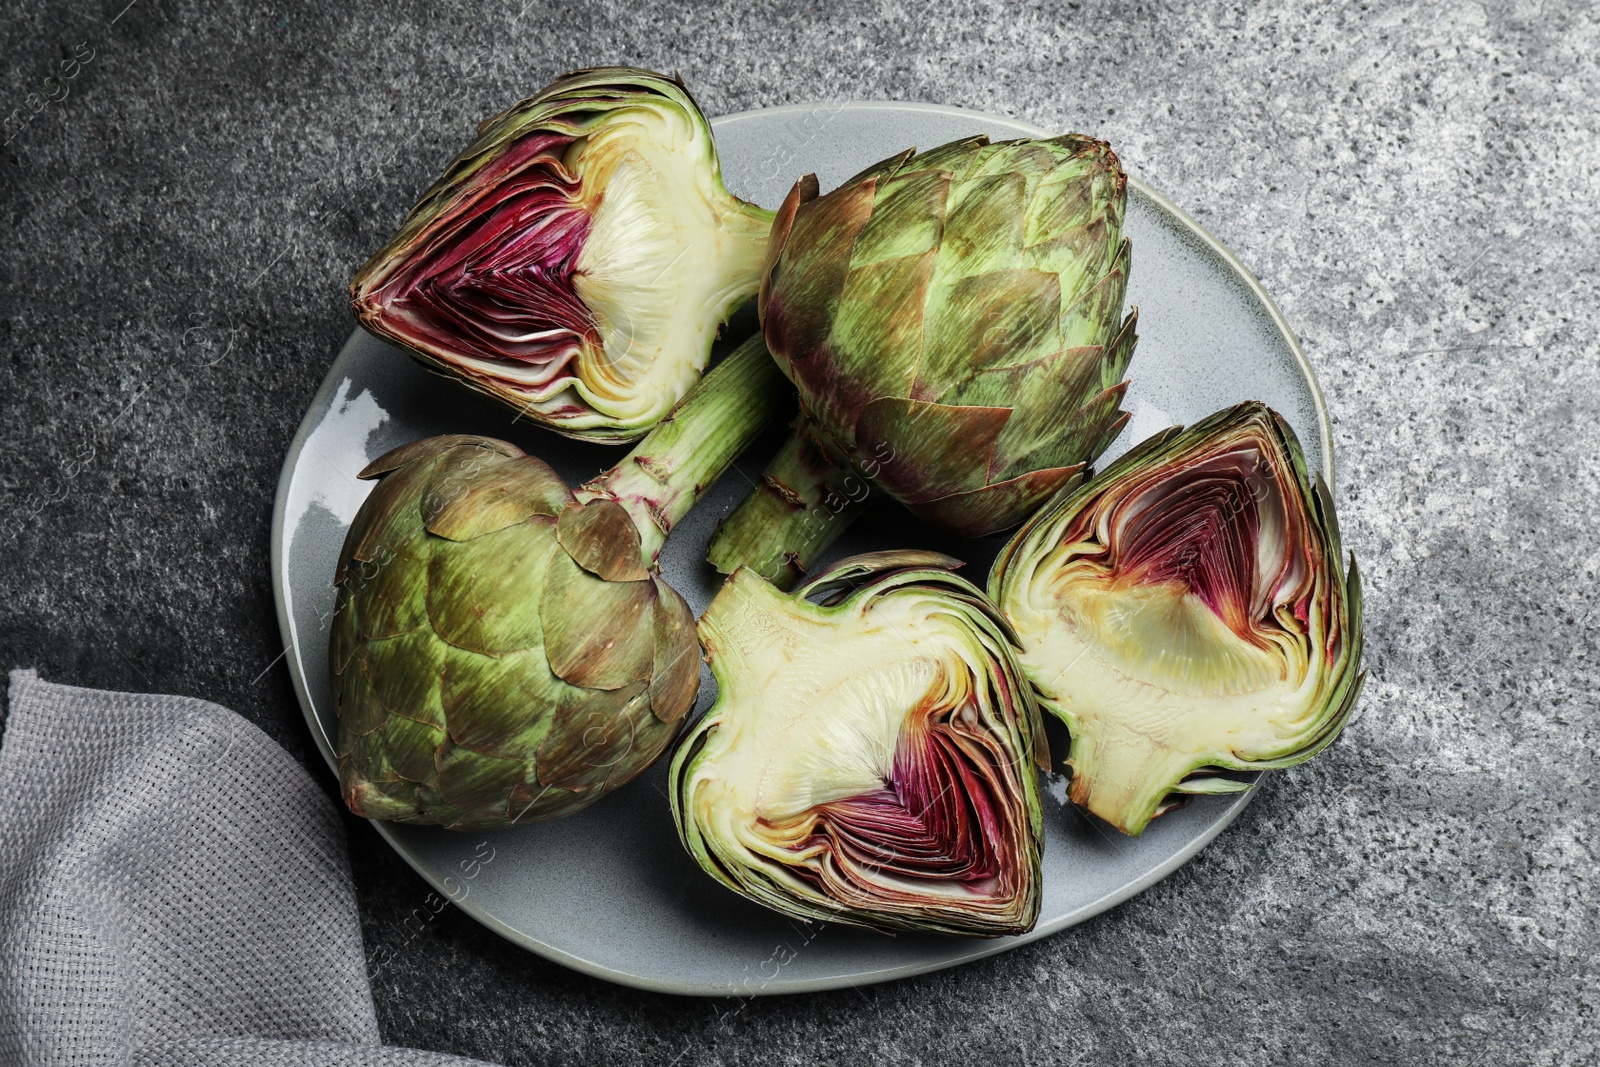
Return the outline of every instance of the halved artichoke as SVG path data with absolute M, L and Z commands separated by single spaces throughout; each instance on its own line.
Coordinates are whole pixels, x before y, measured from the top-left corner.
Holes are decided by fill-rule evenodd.
M 1221 773 L 1286 767 L 1309 759 L 1335 738 L 1354 708 L 1361 685 L 1361 593 L 1354 559 L 1346 575 L 1333 502 L 1320 475 L 1312 482 L 1295 434 L 1279 414 L 1250 401 L 1148 439 L 1086 484 L 1065 490 L 1022 528 L 997 559 L 988 588 L 1024 643 L 1020 661 L 1048 709 L 1064 720 L 1072 734 L 1070 798 L 1126 833 L 1138 835 L 1150 820 L 1191 794 L 1242 792 L 1250 783 Z
M 337 754 L 342 795 L 352 812 L 366 817 L 476 830 L 568 815 L 635 777 L 665 750 L 695 699 L 700 674 L 692 611 L 657 572 L 656 559 L 669 530 L 781 407 L 788 391 L 758 342 L 731 354 L 621 463 L 574 493 L 546 463 L 502 441 L 464 435 L 431 438 L 397 448 L 371 463 L 360 476 L 379 479 L 348 531 L 335 580 L 340 593 L 329 644 L 338 726 Z
M 950 572 L 959 562 L 933 552 L 903 552 L 854 556 L 787 596 L 745 567 L 731 577 L 700 621 L 700 636 L 719 687 L 717 702 L 685 738 L 672 761 L 669 793 L 682 840 L 703 869 L 729 888 L 786 915 L 886 930 L 918 930 L 986 937 L 1031 929 L 1039 910 L 1042 822 L 1035 761 L 1050 762 L 1037 708 L 1014 659 L 1011 631 L 981 592 Z
M 640 436 L 663 417 L 700 377 L 718 330 L 733 310 L 756 291 L 772 214 L 725 191 L 709 125 L 680 80 L 641 70 L 619 67 L 577 71 L 481 125 L 478 137 L 413 209 L 399 233 L 358 271 L 351 286 L 351 301 L 364 327 L 405 347 L 425 363 L 571 437 L 626 441 Z

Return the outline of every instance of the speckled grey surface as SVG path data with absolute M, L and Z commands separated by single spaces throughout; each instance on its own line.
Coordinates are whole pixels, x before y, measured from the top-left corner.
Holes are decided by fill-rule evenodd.
M 42 105 L 0 151 L 6 241 L 1 286 L 0 659 L 67 683 L 200 695 L 241 710 L 312 767 L 318 765 L 281 664 L 266 559 L 272 487 L 284 447 L 349 326 L 342 283 L 483 116 L 569 66 L 619 60 L 681 70 L 711 113 L 807 99 L 896 98 L 956 104 L 1109 137 L 1132 170 L 1194 214 L 1256 272 L 1300 334 L 1333 412 L 1343 526 L 1367 579 L 1369 684 L 1361 717 L 1324 757 L 1270 779 L 1244 816 L 1195 861 L 1141 897 L 1073 931 L 961 969 L 870 989 L 742 1003 L 660 998 L 581 977 L 512 947 L 449 908 L 417 929 L 403 923 L 429 892 L 368 828 L 348 823 L 378 1002 L 387 1040 L 513 1062 L 834 1062 L 1590 1064 L 1600 1055 L 1594 838 L 1600 833 L 1596 504 L 1600 489 L 1600 234 L 1600 30 L 1593 7 L 1574 3 L 1435 4 L 1341 11 L 1304 5 L 1000 7 L 957 1 L 869 4 L 848 17 L 794 4 L 693 10 L 646 1 L 588 9 L 420 3 L 205 7 L 162 0 L 10 7 L 0 19 L 3 113 Z

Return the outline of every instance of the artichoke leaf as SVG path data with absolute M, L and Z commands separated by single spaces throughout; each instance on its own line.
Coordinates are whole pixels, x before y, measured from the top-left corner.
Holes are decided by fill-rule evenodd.
M 914 514 L 965 537 L 973 538 L 991 535 L 1014 525 L 1032 503 L 1080 482 L 1084 473 L 1084 464 L 1036 470 L 974 489 L 920 502 L 910 507 Z
M 424 522 L 429 533 L 456 541 L 468 541 L 522 522 L 534 516 L 557 517 L 573 498 L 570 490 L 550 466 L 535 456 L 523 456 L 493 460 L 486 451 L 481 459 L 468 460 L 462 469 L 444 461 L 421 503 Z
M 622 781 L 632 777 L 633 763 L 643 756 L 651 763 L 660 748 L 648 742 L 657 731 L 649 730 L 650 714 L 645 683 L 636 682 L 608 692 L 602 698 L 586 697 L 572 715 L 564 717 L 560 729 L 551 731 L 538 750 L 536 760 L 538 781 L 543 785 L 555 786 L 577 792 L 604 787 L 608 780 L 620 773 Z
M 934 550 L 901 549 L 859 554 L 836 562 L 820 572 L 795 591 L 795 596 L 808 599 L 844 590 L 855 590 L 866 580 L 891 572 L 909 569 L 954 571 L 964 566 L 963 561 Z
M 1011 413 L 1010 408 L 950 405 L 885 396 L 866 404 L 858 427 L 860 446 L 892 457 L 879 468 L 876 481 L 912 504 L 935 498 L 933 486 L 948 487 L 960 492 L 982 488 L 989 463 L 974 463 L 974 456 L 992 457 Z
M 455 744 L 486 755 L 530 761 L 552 729 L 551 717 L 537 713 L 541 707 L 569 697 L 570 687 L 551 671 L 541 647 L 494 656 L 448 646 L 436 693 L 443 710 L 442 724 Z
M 390 715 L 382 729 L 384 761 L 396 780 L 412 783 L 427 783 L 434 779 L 439 751 L 449 739 L 442 728 L 399 715 Z
M 561 512 L 556 529 L 557 540 L 575 562 L 594 575 L 608 581 L 629 582 L 642 581 L 649 576 L 641 558 L 642 544 L 639 531 L 625 509 L 614 500 L 601 499 L 584 503 L 572 503 Z
M 524 767 L 521 761 L 481 754 L 447 740 L 435 753 L 436 789 L 444 802 L 466 813 L 503 811 L 509 791 L 523 778 Z
M 511 457 L 522 455 L 520 450 L 506 442 L 477 435 L 458 434 L 436 436 L 398 446 L 377 457 L 359 472 L 357 477 L 363 480 L 370 480 L 412 464 L 434 459 L 455 448 L 480 448 L 502 456 Z
M 698 693 L 701 662 L 693 612 L 682 596 L 658 578 L 653 580 L 658 590 L 654 623 L 654 660 L 649 692 L 651 708 L 661 722 L 671 724 L 679 722 L 693 706 Z
M 384 639 L 368 639 L 360 647 L 360 669 L 367 679 L 377 700 L 389 715 L 403 717 L 440 728 L 445 725 L 445 713 L 440 701 L 440 682 L 445 670 L 446 648 L 424 628 Z
M 547 587 L 547 575 L 555 558 L 568 559 L 550 535 L 555 524 L 547 518 L 536 517 L 466 542 L 432 539 L 432 557 L 426 572 L 428 617 L 437 636 L 459 648 L 491 655 L 520 651 L 543 644 L 543 627 L 538 604 Z
M 610 690 L 649 680 L 654 660 L 653 631 L 656 590 L 651 580 L 607 581 L 585 570 L 564 551 L 558 549 L 551 558 L 537 614 L 543 621 L 544 648 L 553 672 L 570 684 L 586 688 Z

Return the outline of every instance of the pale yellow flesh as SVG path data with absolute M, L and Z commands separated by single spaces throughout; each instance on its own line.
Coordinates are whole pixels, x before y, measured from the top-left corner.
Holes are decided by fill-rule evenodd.
M 605 350 L 580 359 L 574 390 L 593 408 L 624 420 L 652 421 L 664 414 L 699 378 L 724 311 L 740 294 L 754 292 L 764 253 L 769 220 L 750 212 L 720 189 L 707 129 L 679 110 L 641 108 L 616 111 L 599 131 L 569 151 L 582 153 L 586 187 L 601 191 L 577 266 L 575 289 L 596 317 Z
M 1186 774 L 1205 766 L 1232 766 L 1277 755 L 1303 737 L 1321 705 L 1324 684 L 1308 658 L 1319 636 L 1262 626 L 1257 644 L 1238 636 L 1180 582 L 1119 589 L 1114 580 L 1079 560 L 1063 564 L 1069 549 L 1061 547 L 1034 568 L 1032 581 L 1011 590 L 1003 607 L 1024 641 L 1020 662 L 1050 708 L 1067 721 L 1072 733 L 1073 798 L 1118 827 L 1137 833 Z

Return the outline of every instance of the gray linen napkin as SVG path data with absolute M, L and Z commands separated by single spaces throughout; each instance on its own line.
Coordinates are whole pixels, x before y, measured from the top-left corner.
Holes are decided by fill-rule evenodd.
M 32 670 L 10 675 L 10 707 L 0 751 L 0 1064 L 341 1065 L 464 1065 L 474 1061 L 380 1045 L 340 824 L 333 806 L 299 765 L 257 728 L 226 708 L 191 698 L 105 692 L 44 683 Z

